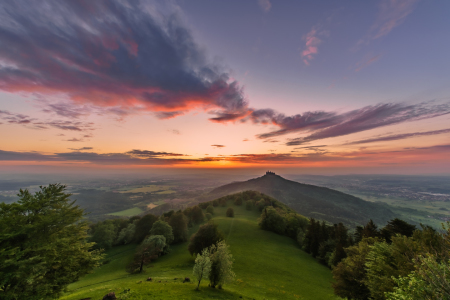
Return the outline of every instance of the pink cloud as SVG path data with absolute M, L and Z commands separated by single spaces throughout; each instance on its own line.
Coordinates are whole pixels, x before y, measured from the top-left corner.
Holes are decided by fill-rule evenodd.
M 328 34 L 324 31 L 319 30 L 317 26 L 315 26 L 309 31 L 303 39 L 305 40 L 305 47 L 303 51 L 301 52 L 301 56 L 305 65 L 310 65 L 310 63 L 318 53 L 318 47 L 322 42 L 322 41 L 319 37 L 325 36 Z
M 366 59 L 356 64 L 355 72 L 358 72 L 362 69 L 370 65 L 378 60 L 381 56 L 382 55 L 378 55 L 371 57 L 368 59 Z
M 272 5 L 271 4 L 270 0 L 258 0 L 258 3 L 261 9 L 265 12 L 269 12 L 271 8 Z

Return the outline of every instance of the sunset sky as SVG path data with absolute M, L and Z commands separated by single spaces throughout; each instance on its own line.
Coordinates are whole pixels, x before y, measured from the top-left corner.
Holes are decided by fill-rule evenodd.
M 450 1 L 383 0 L 379 1 L 317 1 L 259 0 L 213 1 L 209 0 L 151 1 L 1 1 L 0 6 L 0 172 L 39 170 L 147 169 L 260 168 L 298 172 L 331 174 L 352 173 L 450 174 Z

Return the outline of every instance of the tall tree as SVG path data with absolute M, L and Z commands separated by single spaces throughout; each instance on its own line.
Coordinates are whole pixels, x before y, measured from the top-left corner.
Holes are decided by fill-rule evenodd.
M 140 273 L 143 271 L 143 267 L 148 264 L 152 261 L 156 260 L 163 251 L 163 249 L 167 246 L 165 237 L 162 235 L 153 235 L 146 238 L 138 247 L 136 251 L 132 261 L 128 264 L 126 268 L 127 272 L 132 273 L 136 272 Z
M 149 232 L 153 225 L 153 223 L 157 221 L 158 219 L 159 218 L 154 215 L 150 214 L 147 214 L 138 220 L 136 223 L 135 231 L 134 240 L 136 243 L 141 243 L 149 233 Z
M 199 206 L 195 206 L 191 208 L 190 215 L 191 219 L 194 224 L 199 224 L 203 222 L 205 217 L 203 212 L 201 208 Z
M 167 222 L 159 220 L 153 224 L 151 229 L 149 233 L 151 234 L 149 235 L 161 235 L 165 237 L 166 239 L 166 243 L 171 245 L 172 241 L 173 243 L 174 237 L 172 228 Z
M 217 285 L 220 289 L 226 283 L 227 283 L 234 279 L 235 275 L 232 270 L 232 266 L 234 261 L 230 252 L 229 251 L 229 247 L 224 241 L 220 241 L 209 248 L 211 263 L 211 271 L 209 275 L 210 285 L 214 289 Z
M 188 237 L 188 221 L 186 216 L 181 212 L 177 212 L 170 217 L 169 224 L 173 229 L 174 241 L 172 242 L 176 243 L 183 242 L 187 241 Z
M 58 296 L 67 285 L 75 281 L 95 268 L 102 257 L 100 251 L 89 251 L 93 244 L 86 242 L 88 226 L 82 219 L 84 212 L 69 199 L 71 195 L 65 192 L 66 186 L 58 184 L 51 184 L 45 187 L 41 186 L 39 191 L 33 195 L 27 190 L 20 190 L 18 202 L 10 204 L 0 203 L 0 299 L 44 299 Z
M 191 236 L 189 244 L 188 249 L 191 255 L 201 253 L 202 250 L 211 246 L 219 241 L 224 239 L 223 233 L 219 230 L 217 225 L 211 221 L 201 226 L 200 226 L 197 232 Z
M 209 250 L 210 249 L 207 248 L 203 249 L 202 253 L 198 254 L 195 260 L 195 264 L 193 269 L 193 273 L 196 278 L 197 278 L 198 282 L 197 288 L 195 289 L 199 290 L 199 286 L 203 277 L 204 277 L 208 278 L 211 270 L 211 261 L 209 255 Z

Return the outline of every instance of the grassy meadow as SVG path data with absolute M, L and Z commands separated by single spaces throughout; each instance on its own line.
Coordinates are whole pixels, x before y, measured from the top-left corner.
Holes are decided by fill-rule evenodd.
M 79 281 L 70 285 L 69 290 L 61 299 L 100 299 L 110 291 L 114 291 L 119 299 L 340 299 L 334 295 L 331 286 L 332 277 L 330 270 L 313 259 L 310 255 L 299 249 L 295 242 L 289 238 L 259 229 L 257 223 L 259 212 L 255 211 L 248 211 L 242 206 L 229 205 L 235 209 L 235 218 L 225 218 L 226 207 L 215 207 L 213 220 L 224 234 L 234 259 L 234 271 L 236 275 L 234 282 L 224 285 L 222 290 L 209 288 L 207 279 L 202 281 L 200 291 L 195 291 L 196 283 L 192 273 L 194 258 L 189 254 L 186 243 L 171 246 L 171 252 L 146 267 L 144 273 L 131 275 L 125 272 L 125 266 L 134 253 L 135 245 L 130 245 L 115 247 L 108 251 L 105 260 L 110 262 L 101 266 L 93 273 L 86 276 Z M 196 233 L 198 225 L 190 229 L 190 234 Z M 185 277 L 191 278 L 191 283 L 182 283 Z M 153 278 L 151 282 L 145 281 L 149 277 Z

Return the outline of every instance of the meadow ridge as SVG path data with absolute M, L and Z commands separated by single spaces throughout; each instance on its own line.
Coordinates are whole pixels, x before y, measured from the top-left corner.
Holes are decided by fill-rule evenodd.
M 114 292 L 119 299 L 147 299 L 151 298 L 160 299 L 341 299 L 334 295 L 331 286 L 332 277 L 329 269 L 319 263 L 308 254 L 300 249 L 294 240 L 259 228 L 257 222 L 260 213 L 256 210 L 248 211 L 242 206 L 238 206 L 228 203 L 235 211 L 235 218 L 225 218 L 226 207 L 214 207 L 215 212 L 212 220 L 218 225 L 220 230 L 224 233 L 225 239 L 235 260 L 233 267 L 236 277 L 234 282 L 225 285 L 222 290 L 209 288 L 207 280 L 203 280 L 200 287 L 200 291 L 195 291 L 196 284 L 192 272 L 194 264 L 194 259 L 187 250 L 187 242 L 171 246 L 171 252 L 161 257 L 146 267 L 144 273 L 130 275 L 125 270 L 126 265 L 133 255 L 136 245 L 117 246 L 108 251 L 105 261 L 110 261 L 68 287 L 69 292 L 62 296 L 61 299 L 100 299 L 109 292 Z M 190 228 L 189 234 L 195 233 L 200 225 Z M 182 283 L 185 276 L 191 279 L 191 283 Z M 153 278 L 151 282 L 145 281 L 149 277 Z

